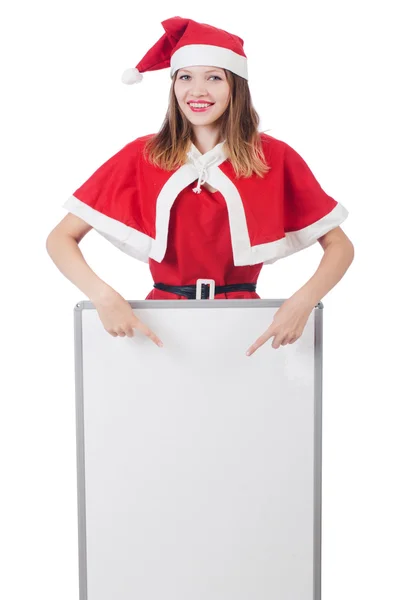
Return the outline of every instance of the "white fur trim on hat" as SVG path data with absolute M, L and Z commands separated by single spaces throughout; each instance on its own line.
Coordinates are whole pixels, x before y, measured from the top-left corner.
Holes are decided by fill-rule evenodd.
M 223 47 L 204 44 L 189 44 L 181 47 L 172 55 L 170 63 L 171 68 L 170 73 L 171 78 L 178 69 L 191 66 L 209 65 L 227 69 L 248 80 L 248 76 L 247 61 L 246 57 L 242 56 L 231 50 Z

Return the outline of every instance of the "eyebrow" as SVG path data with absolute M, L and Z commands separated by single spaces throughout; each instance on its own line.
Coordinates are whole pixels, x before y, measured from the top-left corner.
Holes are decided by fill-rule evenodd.
M 206 73 L 215 72 L 223 72 L 218 69 L 210 69 L 212 70 L 205 71 L 205 75 Z M 185 69 L 180 69 L 180 71 L 184 71 L 191 74 L 191 72 L 189 70 Z

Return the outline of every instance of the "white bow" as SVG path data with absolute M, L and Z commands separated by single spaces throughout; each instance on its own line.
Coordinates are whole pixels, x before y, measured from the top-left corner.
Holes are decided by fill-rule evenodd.
M 200 186 L 208 180 L 208 175 L 207 168 L 219 160 L 218 156 L 213 157 L 207 164 L 203 165 L 200 160 L 200 158 L 196 158 L 191 151 L 186 154 L 190 159 L 197 170 L 199 175 L 198 180 L 198 185 L 192 190 L 196 193 L 201 193 L 201 188 Z

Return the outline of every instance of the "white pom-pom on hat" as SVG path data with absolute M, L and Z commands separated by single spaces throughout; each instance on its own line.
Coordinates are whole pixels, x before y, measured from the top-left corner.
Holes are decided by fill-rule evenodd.
M 128 68 L 123 72 L 122 77 L 122 81 L 123 83 L 128 85 L 138 83 L 143 80 L 143 75 L 139 72 L 137 68 Z

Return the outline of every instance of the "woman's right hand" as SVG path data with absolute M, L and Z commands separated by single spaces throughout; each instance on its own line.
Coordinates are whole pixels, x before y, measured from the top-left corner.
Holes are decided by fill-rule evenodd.
M 123 298 L 118 292 L 111 288 L 99 297 L 93 301 L 101 321 L 106 331 L 114 337 L 119 336 L 123 338 L 126 334 L 129 338 L 134 336 L 134 328 L 138 329 L 152 340 L 157 346 L 163 346 L 162 342 L 154 332 L 141 321 L 134 313 L 128 301 Z

